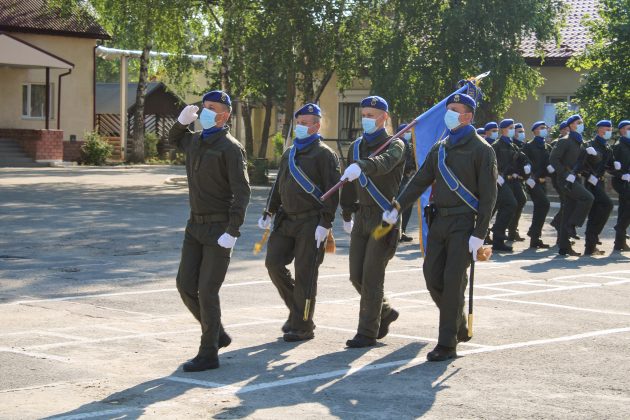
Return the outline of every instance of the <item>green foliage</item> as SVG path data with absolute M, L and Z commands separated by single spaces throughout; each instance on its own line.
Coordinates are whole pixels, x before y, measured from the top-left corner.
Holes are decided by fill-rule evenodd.
M 477 120 L 484 121 L 502 115 L 509 107 L 513 98 L 524 99 L 544 82 L 539 72 L 525 63 L 519 48 L 524 40 L 535 36 L 540 46 L 559 37 L 558 24 L 565 7 L 561 0 L 516 0 L 512 1 L 466 0 L 392 0 L 381 2 L 374 14 L 380 16 L 370 27 L 371 58 L 367 63 L 374 93 L 386 96 L 394 113 L 404 120 L 414 117 L 452 92 L 459 80 L 490 70 L 492 75 L 481 85 L 486 97 L 478 111 Z
M 85 132 L 85 142 L 81 148 L 83 162 L 88 165 L 95 165 L 100 166 L 106 163 L 106 161 L 112 154 L 114 148 L 96 132 Z
M 578 103 L 582 109 L 588 109 L 589 115 L 584 117 L 586 126 L 593 127 L 599 119 L 610 119 L 615 123 L 630 117 L 630 67 L 628 63 L 630 59 L 630 0 L 599 0 L 600 6 L 599 12 L 600 18 L 596 19 L 592 17 L 588 18 L 585 23 L 588 28 L 592 42 L 581 55 L 574 57 L 568 64 L 576 71 L 583 72 L 583 84 L 577 91 Z
M 273 136 L 272 141 L 274 154 L 274 158 L 279 159 L 282 155 L 284 151 L 284 139 L 282 135 L 282 133 L 277 133 Z
M 147 159 L 158 158 L 158 152 L 157 145 L 159 141 L 158 137 L 155 133 L 151 132 L 145 132 L 144 139 L 144 144 L 145 158 Z

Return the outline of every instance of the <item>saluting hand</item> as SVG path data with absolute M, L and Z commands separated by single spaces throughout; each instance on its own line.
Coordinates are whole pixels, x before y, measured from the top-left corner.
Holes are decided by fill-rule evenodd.
M 200 109 L 194 105 L 188 105 L 183 109 L 178 117 L 178 121 L 183 125 L 188 125 L 195 121 L 198 117 L 197 113 Z

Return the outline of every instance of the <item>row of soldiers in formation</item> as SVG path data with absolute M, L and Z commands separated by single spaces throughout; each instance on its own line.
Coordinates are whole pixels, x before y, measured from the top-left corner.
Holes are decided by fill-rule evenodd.
M 518 170 L 498 173 L 496 150 L 478 134 L 472 124 L 477 102 L 467 94 L 453 94 L 447 99 L 444 121 L 448 129 L 448 137 L 434 145 L 422 166 L 415 173 L 405 168 L 409 149 L 404 140 L 393 137 L 384 129 L 389 117 L 387 100 L 372 95 L 361 101 L 362 135 L 350 145 L 347 157 L 347 166 L 342 175 L 337 154 L 324 143 L 320 135 L 321 109 L 315 104 L 306 104 L 295 113 L 295 137 L 292 146 L 282 156 L 276 181 L 270 191 L 266 207 L 258 222 L 260 229 L 271 230 L 265 263 L 271 279 L 288 308 L 289 317 L 282 327 L 284 341 L 310 340 L 314 337 L 313 313 L 315 308 L 318 268 L 324 257 L 324 250 L 339 204 L 345 230 L 350 236 L 349 263 L 350 281 L 361 297 L 357 334 L 345 343 L 350 348 L 373 346 L 388 334 L 390 325 L 400 316 L 384 296 L 385 270 L 400 240 L 401 214 L 407 211 L 427 188 L 432 186 L 433 216 L 428 234 L 423 270 L 427 288 L 440 312 L 438 344 L 426 356 L 431 362 L 455 358 L 457 343 L 470 340 L 464 306 L 468 267 L 482 250 L 500 189 L 505 191 L 506 179 Z M 250 198 L 246 155 L 241 143 L 231 135 L 226 124 L 231 114 L 231 102 L 228 93 L 214 90 L 203 96 L 201 113 L 195 105 L 186 106 L 169 133 L 169 141 L 185 153 L 191 213 L 186 228 L 176 285 L 184 303 L 201 325 L 202 334 L 198 354 L 183 365 L 184 371 L 191 372 L 219 368 L 218 350 L 232 343 L 221 322 L 219 294 Z M 378 239 L 371 233 L 384 223 L 394 226 L 384 237 Z M 561 173 L 571 170 L 573 157 L 562 155 L 561 160 L 566 166 L 555 171 Z M 341 181 L 345 183 L 341 190 L 322 200 L 322 195 Z M 198 117 L 203 130 L 191 131 L 189 127 Z M 562 223 L 578 225 L 564 211 Z M 630 168 L 630 152 L 621 164 Z M 529 171 L 538 174 L 539 167 L 532 163 Z M 295 275 L 287 268 L 293 261 L 295 265 Z M 573 209 L 567 193 L 565 207 Z M 573 184 L 579 185 L 577 172 Z M 509 153 L 516 151 L 510 142 Z
M 614 250 L 629 251 L 627 243 L 626 230 L 630 222 L 630 121 L 624 119 L 617 126 L 619 136 L 615 146 L 608 145 L 613 133 L 613 123 L 609 120 L 602 120 L 597 123 L 594 138 L 588 142 L 583 139 L 584 124 L 580 115 L 573 115 L 559 125 L 559 137 L 547 143 L 549 128 L 544 121 L 535 122 L 531 128 L 533 139 L 526 142 L 524 125 L 505 118 L 501 123 L 491 122 L 476 131 L 492 145 L 496 153 L 499 173 L 498 180 L 499 189 L 496 207 L 496 219 L 492 229 L 493 237 L 486 237 L 486 243 L 491 243 L 496 252 L 512 252 L 512 248 L 505 241 L 523 241 L 518 229 L 521 213 L 526 201 L 525 190 L 529 195 L 534 205 L 531 225 L 527 233 L 531 248 L 550 248 L 541 239 L 543 226 L 550 207 L 546 184 L 548 177 L 560 198 L 561 206 L 550 224 L 556 230 L 559 255 L 579 256 L 572 246 L 579 237 L 575 230 L 586 222 L 584 255 L 600 255 L 605 253 L 596 246 L 601 244 L 599 237 L 612 212 L 613 203 L 606 189 L 606 173 L 611 174 L 612 186 L 619 196 L 618 216 L 615 231 Z

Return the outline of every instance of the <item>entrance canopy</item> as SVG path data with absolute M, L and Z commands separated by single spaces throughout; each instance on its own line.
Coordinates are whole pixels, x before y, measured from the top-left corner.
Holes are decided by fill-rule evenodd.
M 0 65 L 6 65 L 27 68 L 40 68 L 70 69 L 74 68 L 74 64 L 67 61 L 33 45 L 13 37 L 5 33 L 0 33 Z

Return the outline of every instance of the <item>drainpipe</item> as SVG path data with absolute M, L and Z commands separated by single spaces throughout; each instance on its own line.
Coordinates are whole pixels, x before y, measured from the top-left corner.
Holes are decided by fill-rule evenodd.
M 47 130 L 49 129 L 50 107 L 50 68 L 46 66 L 45 73 L 45 90 L 46 88 L 45 97 L 45 129 Z
M 62 82 L 61 78 L 68 75 L 72 72 L 72 69 L 70 69 L 65 73 L 63 73 L 58 76 L 58 93 L 57 100 L 58 98 L 57 109 L 57 130 L 60 130 L 61 105 L 61 86 Z

